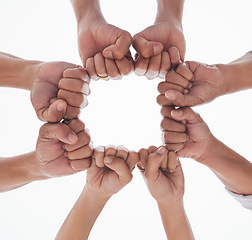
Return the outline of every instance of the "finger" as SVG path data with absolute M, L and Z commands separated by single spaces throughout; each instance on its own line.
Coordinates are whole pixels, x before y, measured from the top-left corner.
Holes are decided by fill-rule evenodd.
M 82 130 L 83 132 L 85 128 L 85 124 L 79 119 L 73 119 L 73 121 L 72 119 L 68 125 L 68 127 L 69 127 L 77 134 L 81 132 Z
M 143 58 L 142 56 L 139 56 L 136 61 L 135 64 L 135 74 L 139 76 L 144 76 L 146 73 L 148 68 L 149 60 L 151 59 L 147 58 Z
M 176 108 L 173 106 L 163 106 L 161 109 L 161 115 L 164 116 L 162 117 L 173 118 L 171 114 L 171 111 Z
M 180 107 L 189 106 L 193 106 L 204 103 L 200 97 L 189 92 L 188 94 L 183 94 L 177 91 L 173 90 L 168 90 L 165 94 L 165 96 L 168 101 L 165 102 L 169 102 L 169 104 L 175 105 Z
M 130 34 L 126 31 L 120 31 L 120 32 L 116 41 L 115 44 L 113 44 L 109 46 L 103 50 L 103 56 L 106 58 L 114 59 L 119 60 L 123 58 L 127 54 L 132 43 L 132 38 Z
M 192 80 L 194 76 L 192 72 L 189 69 L 186 64 L 187 63 L 182 63 L 178 65 L 175 71 L 183 77 L 187 79 L 189 81 L 191 81 Z
M 118 158 L 122 158 L 125 162 L 126 161 L 128 157 L 129 151 L 128 149 L 121 145 L 117 147 L 116 157 Z
M 91 166 L 91 163 L 92 161 L 90 157 L 85 159 L 71 160 L 70 163 L 71 166 L 74 170 L 79 171 L 83 171 L 87 169 Z
M 106 156 L 104 160 L 105 165 L 110 169 L 116 172 L 122 185 L 124 185 L 128 184 L 131 180 L 132 179 L 132 175 L 129 168 L 128 167 L 126 163 L 123 159 L 119 158 L 115 158 L 110 156 Z
M 99 79 L 96 72 L 94 58 L 92 57 L 93 58 L 88 58 L 86 62 L 86 69 L 90 78 L 94 80 L 98 80 Z
M 164 95 L 166 91 L 167 92 L 169 90 L 175 90 L 180 92 L 183 93 L 185 92 L 185 88 L 179 85 L 171 83 L 164 81 L 166 82 L 160 82 L 158 85 L 158 90 L 160 94 Z
M 67 150 L 66 154 L 68 158 L 68 159 L 73 160 L 87 158 L 91 157 L 93 152 L 93 146 L 91 145 L 87 145 L 82 147 L 81 147 L 75 150 L 70 152 L 68 151 Z
M 128 157 L 126 161 L 127 164 L 129 169 L 132 171 L 135 167 L 135 166 L 139 161 L 139 155 L 138 153 L 134 151 L 130 151 L 128 155 Z
M 175 152 L 171 151 L 169 151 L 168 155 L 168 159 L 167 168 L 171 171 L 173 171 L 171 172 L 175 171 L 177 165 L 178 159 L 179 161 L 177 154 Z
M 169 55 L 170 57 L 172 68 L 174 69 L 176 68 L 178 64 L 182 62 L 180 59 L 180 55 L 179 50 L 175 47 L 170 47 L 168 50 Z
M 176 152 L 180 150 L 184 147 L 184 143 L 168 143 L 170 144 L 165 144 L 166 148 L 170 151 L 172 151 Z
M 162 139 L 165 144 L 174 143 L 183 143 L 187 141 L 188 139 L 188 137 L 186 133 L 173 132 L 165 131 L 164 130 Z
M 85 131 L 83 131 L 77 134 L 78 138 L 78 140 L 75 144 L 71 145 L 65 144 L 65 146 L 64 146 L 66 150 L 66 151 L 70 152 L 80 148 L 84 146 L 89 144 L 91 139 L 89 133 Z
M 163 94 L 157 96 L 157 103 L 162 106 L 174 106 L 175 104 L 171 101 L 166 98 L 165 95 L 161 95 Z
M 156 78 L 158 75 L 160 70 L 161 60 L 161 54 L 158 54 L 158 55 L 151 57 L 149 62 L 148 69 L 145 75 L 146 75 L 146 77 L 150 80 Z
M 162 119 L 161 124 L 161 129 L 163 130 L 175 132 L 185 132 L 186 130 L 186 128 L 184 124 L 180 122 L 174 120 L 170 118 L 166 118 L 166 117 Z
M 187 79 L 183 77 L 179 74 L 174 71 L 172 71 L 168 72 L 168 73 L 165 78 L 166 78 L 166 82 L 167 82 L 171 83 L 176 84 L 184 88 L 188 88 L 190 86 L 191 82 L 187 80 Z
M 157 147 L 155 146 L 151 146 L 147 149 L 148 151 L 148 155 L 149 155 L 156 151 L 157 149 Z
M 101 77 L 106 77 L 108 76 L 105 63 L 105 59 L 101 53 L 97 53 L 94 58 L 94 62 L 95 70 L 96 74 Z
M 61 99 L 65 100 L 67 103 L 68 104 L 74 107 L 78 107 L 83 108 L 87 106 L 88 105 L 87 96 L 81 93 L 72 92 L 61 89 L 58 92 L 58 98 Z
M 160 68 L 159 77 L 163 79 L 165 78 L 165 76 L 171 68 L 171 63 L 169 55 L 167 51 L 163 51 L 161 57 L 161 64 Z
M 110 59 L 105 58 L 107 59 L 105 59 L 105 64 L 107 71 L 107 75 L 113 79 L 115 80 L 119 80 L 123 78 L 122 77 L 118 69 L 114 60 Z
M 161 168 L 163 170 L 167 170 L 168 160 L 168 152 L 169 154 L 168 150 L 167 153 L 164 157 L 161 163 L 160 169 Z
M 117 148 L 113 145 L 107 145 L 105 148 L 105 156 L 116 156 Z
M 136 51 L 142 56 L 145 58 L 147 58 L 160 54 L 163 50 L 163 46 L 161 43 L 157 42 L 155 42 L 149 41 L 142 36 L 138 35 L 136 35 L 133 40 L 133 46 Z
M 78 138 L 76 134 L 74 133 L 72 129 L 71 129 L 66 125 L 62 123 L 53 124 L 47 123 L 40 128 L 40 132 L 39 134 L 46 142 L 46 140 L 55 139 L 67 144 L 71 145 L 75 144 L 78 140 Z
M 192 124 L 197 124 L 203 122 L 203 120 L 200 115 L 192 110 L 191 108 L 187 107 L 186 108 L 182 108 L 174 110 L 172 110 L 171 114 L 174 119 L 182 121 L 182 120 L 186 120 L 187 123 Z
M 138 153 L 139 157 L 139 161 L 138 165 L 137 165 L 141 173 L 143 173 L 145 170 L 149 154 L 147 149 L 141 148 L 143 149 L 140 149 Z
M 159 167 L 160 168 L 161 166 L 162 161 L 164 161 L 167 156 L 167 152 L 168 152 L 166 148 L 164 147 L 162 147 L 158 149 L 153 153 L 149 156 L 148 161 L 146 166 L 146 170 L 145 175 L 146 179 L 150 180 L 153 179 L 157 179 L 160 173 Z
M 134 71 L 134 65 L 133 61 L 129 61 L 125 56 L 122 60 L 115 60 L 116 64 L 121 75 L 126 76 L 130 74 Z
M 66 69 L 63 73 L 63 78 L 67 78 L 76 79 L 82 80 L 88 83 L 89 85 L 90 81 L 90 78 L 87 72 L 84 68 L 80 67 L 75 67 L 77 68 L 70 68 Z
M 49 107 L 42 108 L 38 110 L 36 112 L 40 120 L 41 119 L 42 121 L 51 122 L 60 122 L 63 118 L 65 115 L 67 104 L 64 100 L 60 99 L 59 99 L 50 104 Z
M 105 166 L 104 162 L 105 152 L 105 148 L 103 146 L 99 146 L 94 149 L 93 157 L 95 160 L 95 162 L 97 166 L 102 168 L 103 167 Z
M 78 118 L 80 114 L 80 110 L 82 110 L 78 107 L 74 107 L 69 105 L 67 105 L 65 116 L 65 118 L 69 119 L 73 119 Z
M 88 83 L 82 80 L 78 79 L 66 78 L 62 78 L 59 82 L 58 87 L 59 89 L 63 89 L 68 91 L 82 93 L 86 95 L 89 95 L 91 92 Z

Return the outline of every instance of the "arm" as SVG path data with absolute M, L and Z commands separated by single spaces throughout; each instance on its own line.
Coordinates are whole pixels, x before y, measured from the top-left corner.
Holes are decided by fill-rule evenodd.
M 129 48 L 132 42 L 132 38 L 130 34 L 126 31 L 125 31 L 107 23 L 104 18 L 101 11 L 99 0 L 71 0 L 71 1 L 76 17 L 78 29 L 78 37 L 79 51 L 82 62 L 85 68 L 87 59 L 94 56 L 98 53 L 102 52 L 105 58 L 114 59 L 120 60 L 124 58 L 129 51 Z M 106 36 L 106 38 L 103 37 Z
M 175 110 L 168 109 L 168 107 L 164 107 L 163 110 L 164 115 L 169 116 L 170 115 L 175 120 L 180 122 L 185 121 L 186 130 L 182 132 L 176 128 L 172 130 L 174 131 L 178 130 L 176 134 L 186 134 L 188 139 L 180 141 L 185 143 L 183 146 L 177 153 L 180 157 L 190 157 L 210 168 L 228 189 L 236 193 L 246 195 L 252 195 L 252 188 L 251 184 L 252 180 L 252 163 L 247 160 L 215 138 L 211 133 L 208 127 L 201 117 L 188 107 Z M 170 131 L 168 131 L 166 135 L 166 141 L 168 141 Z M 172 122 L 167 117 L 166 121 Z
M 174 171 L 170 171 L 166 168 L 162 167 L 162 162 L 167 161 L 167 149 L 163 147 L 158 149 L 151 147 L 147 150 L 142 148 L 139 152 L 140 160 L 141 165 L 137 165 L 142 174 L 147 184 L 149 190 L 151 194 L 157 202 L 162 220 L 163 224 L 167 237 L 167 239 L 171 240 L 190 239 L 194 239 L 192 231 L 184 209 L 183 203 L 184 187 L 184 178 L 182 168 L 180 163 L 178 161 L 176 167 Z M 169 155 L 168 162 L 172 159 L 175 155 Z
M 72 209 L 58 233 L 56 240 L 72 239 L 81 240 L 87 239 L 94 223 L 108 200 L 116 193 L 119 191 L 131 181 L 132 177 L 131 170 L 138 161 L 138 154 L 135 152 L 130 152 L 126 149 L 121 147 L 116 148 L 114 147 L 101 147 L 95 149 L 93 156 L 93 161 L 91 166 L 87 171 L 87 175 L 86 184 L 81 195 Z M 98 161 L 98 163 L 101 167 L 96 166 Z
M 84 125 L 81 121 L 76 119 L 77 120 L 72 120 L 69 126 L 62 123 L 54 124 L 44 124 L 41 128 L 36 147 L 36 151 L 19 156 L 7 158 L 0 158 L 0 192 L 12 190 L 34 181 L 41 180 L 68 175 L 87 169 L 90 165 L 90 157 L 93 151 L 92 146 L 89 145 L 90 139 L 89 135 L 84 131 Z
M 0 52 L 0 86 L 5 87 L 21 88 L 22 89 L 31 90 L 34 78 L 34 73 L 36 70 L 37 65 L 41 62 L 35 61 L 30 61 L 19 58 L 6 53 Z

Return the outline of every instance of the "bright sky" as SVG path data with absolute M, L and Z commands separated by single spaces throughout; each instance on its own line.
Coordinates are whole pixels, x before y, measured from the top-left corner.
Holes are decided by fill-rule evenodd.
M 81 113 L 81 118 L 90 130 L 94 145 L 122 144 L 131 149 L 137 150 L 153 144 L 159 146 L 161 133 L 159 126 L 161 119 L 160 108 L 155 101 L 157 94 L 156 87 L 160 79 L 151 81 L 133 74 L 120 81 L 100 82 L 91 83 L 92 94 L 89 98 L 89 106 Z M 27 59 L 35 59 L 45 61 L 65 61 L 81 64 L 78 54 L 76 35 L 76 24 L 70 1 L 66 0 L 45 0 L 41 1 L 23 0 L 0 1 L 0 50 Z M 184 11 L 183 25 L 187 44 L 186 60 L 193 60 L 208 63 L 227 63 L 239 57 L 251 49 L 252 35 L 250 30 L 252 19 L 251 10 L 252 4 L 250 0 L 213 0 L 209 1 L 195 0 L 186 0 Z M 81 191 L 85 183 L 85 173 L 80 173 L 73 176 L 30 184 L 22 188 L 0 195 L 0 240 L 45 240 L 53 239 Z M 182 159 L 186 182 L 185 207 L 196 238 L 202 240 L 218 239 L 223 240 L 252 239 L 251 223 L 252 215 L 227 194 L 223 186 L 211 171 L 190 159 Z M 89 239 L 117 240 L 166 239 L 156 204 L 151 197 L 137 169 L 132 182 L 109 201 L 96 223 Z M 252 96 L 252 92 L 250 90 L 222 97 L 209 104 L 196 108 L 208 125 L 215 136 L 249 160 L 252 159 L 251 145 L 252 123 L 252 114 L 249 108 Z M 37 119 L 29 99 L 29 91 L 3 88 L 0 91 L 0 134 L 0 156 L 13 156 L 34 150 L 41 122 Z M 152 24 L 156 13 L 155 0 L 101 0 L 104 14 L 108 22 L 129 31 L 132 35 Z

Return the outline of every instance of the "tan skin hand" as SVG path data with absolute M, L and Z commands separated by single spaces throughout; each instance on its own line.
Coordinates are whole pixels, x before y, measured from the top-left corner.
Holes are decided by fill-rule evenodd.
M 78 42 L 81 59 L 85 68 L 86 62 L 88 58 L 93 57 L 98 53 L 103 53 L 103 56 L 110 59 L 115 59 L 119 60 L 124 58 L 128 52 L 130 46 L 132 42 L 132 37 L 128 32 L 109 24 L 103 19 L 96 19 L 91 21 L 87 20 L 88 24 L 85 22 L 79 26 Z
M 84 132 L 84 124 L 80 120 L 76 119 L 71 122 L 68 126 L 63 123 L 52 124 L 48 123 L 44 124 L 41 128 L 36 148 L 36 153 L 37 159 L 44 173 L 49 177 L 58 177 L 67 175 L 75 173 L 78 171 L 87 169 L 91 165 L 92 146 L 89 145 L 90 139 L 88 134 L 84 137 L 80 137 L 80 133 Z M 78 158 L 70 157 L 78 150 L 80 145 L 84 145 L 87 147 L 76 157 Z M 79 169 L 73 168 L 77 164 L 78 167 L 79 165 Z

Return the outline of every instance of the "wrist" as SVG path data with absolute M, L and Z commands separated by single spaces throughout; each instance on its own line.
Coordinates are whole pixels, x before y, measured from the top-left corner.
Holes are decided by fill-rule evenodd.
M 112 196 L 105 196 L 103 195 L 99 192 L 95 191 L 90 187 L 86 184 L 83 190 L 81 195 L 86 197 L 86 198 L 90 200 L 90 202 L 95 203 L 93 204 L 105 205 L 110 198 Z
M 101 11 L 99 0 L 71 0 L 72 5 L 74 10 L 77 22 L 78 28 L 84 25 L 85 27 L 87 23 L 90 23 L 97 20 L 101 20 L 105 21 L 105 20 Z
M 155 23 L 159 23 L 164 22 L 168 23 L 172 25 L 176 25 L 176 26 L 181 28 L 182 30 L 182 20 L 183 8 L 184 0 L 173 0 L 169 1 L 165 0 L 157 0 L 157 13 Z

